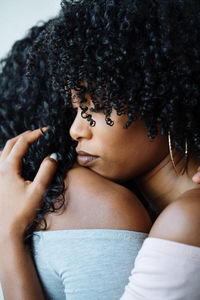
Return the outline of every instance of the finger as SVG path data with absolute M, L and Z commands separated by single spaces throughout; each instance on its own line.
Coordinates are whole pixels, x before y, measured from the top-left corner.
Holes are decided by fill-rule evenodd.
M 32 184 L 31 185 L 34 190 L 36 189 L 38 192 L 40 196 L 42 196 L 50 183 L 56 171 L 57 167 L 57 157 L 56 153 L 54 153 L 49 156 L 50 157 L 45 158 L 41 164 L 37 174 Z
M 192 178 L 193 182 L 195 183 L 200 184 L 200 172 L 197 172 Z
M 12 148 L 7 158 L 18 166 L 20 165 L 21 161 L 21 160 L 26 153 L 30 145 L 35 141 L 41 136 L 43 135 L 43 134 L 40 129 L 38 129 L 27 133 L 20 136 Z
M 1 152 L 0 159 L 3 160 L 7 158 L 7 157 L 10 153 L 12 149 L 15 144 L 19 139 L 20 137 L 29 132 L 32 132 L 29 130 L 27 131 L 26 131 L 15 137 L 7 141 L 5 146 L 3 150 Z

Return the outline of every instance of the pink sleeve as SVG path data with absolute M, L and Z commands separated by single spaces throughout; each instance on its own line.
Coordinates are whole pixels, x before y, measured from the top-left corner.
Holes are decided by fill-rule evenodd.
M 126 287 L 123 295 L 120 300 L 200 300 L 200 248 L 167 240 L 149 237 L 144 241 L 143 245 L 136 258 L 134 267 L 129 278 L 129 283 Z

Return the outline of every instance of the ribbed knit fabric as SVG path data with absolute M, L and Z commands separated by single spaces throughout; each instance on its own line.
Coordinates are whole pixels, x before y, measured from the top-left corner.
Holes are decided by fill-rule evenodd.
M 125 230 L 93 229 L 85 230 L 64 230 L 40 232 L 34 237 L 35 261 L 41 281 L 46 292 L 47 299 L 58 300 L 119 300 L 124 290 L 133 267 L 135 258 L 138 253 L 147 234 L 138 232 Z

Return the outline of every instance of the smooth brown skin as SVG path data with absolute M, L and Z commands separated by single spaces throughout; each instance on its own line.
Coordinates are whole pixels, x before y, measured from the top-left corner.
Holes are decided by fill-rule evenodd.
M 56 213 L 47 215 L 46 219 L 48 226 L 47 230 L 79 229 L 87 229 L 94 228 L 131 230 L 148 233 L 152 225 L 150 218 L 142 204 L 132 192 L 126 188 L 118 184 L 104 178 L 93 172 L 77 165 L 68 172 L 65 182 L 66 184 L 67 190 L 65 194 L 65 205 L 62 210 Z
M 166 207 L 159 216 L 152 227 L 149 236 L 173 241 L 195 246 L 200 247 L 200 236 L 199 232 L 200 226 L 200 188 L 196 188 L 185 192 L 175 201 Z

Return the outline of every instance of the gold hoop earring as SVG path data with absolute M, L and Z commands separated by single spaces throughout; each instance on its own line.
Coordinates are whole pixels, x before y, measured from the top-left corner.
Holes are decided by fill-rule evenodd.
M 188 148 L 187 139 L 185 139 L 185 149 L 184 153 L 185 163 L 183 168 L 181 172 L 178 171 L 175 164 L 173 157 L 173 154 L 171 142 L 171 138 L 170 129 L 168 132 L 168 139 L 169 151 L 172 164 L 175 171 L 178 176 L 182 176 L 185 172 L 187 166 L 188 156 Z

